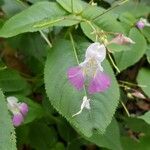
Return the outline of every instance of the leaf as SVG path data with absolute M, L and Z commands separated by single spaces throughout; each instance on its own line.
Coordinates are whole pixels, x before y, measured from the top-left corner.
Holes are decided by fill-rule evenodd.
M 4 4 L 2 5 L 2 9 L 5 13 L 7 16 L 8 17 L 10 17 L 18 13 L 24 9 L 25 8 L 21 3 L 21 2 L 14 0 L 4 0 Z
M 21 77 L 17 71 L 10 69 L 2 69 L 4 70 L 0 70 L 0 89 L 1 87 L 3 91 L 8 92 L 17 92 L 30 93 L 30 87 L 27 82 L 26 82 L 24 78 Z
M 64 144 L 59 142 L 51 149 L 54 150 L 65 150 Z
M 150 127 L 146 122 L 139 118 L 135 117 L 131 117 L 129 118 L 125 118 L 125 120 L 124 121 L 128 129 L 129 127 L 132 131 L 140 133 L 144 133 L 146 135 L 150 135 Z
M 88 139 L 90 141 L 101 147 L 103 147 L 113 150 L 122 150 L 121 142 L 120 139 L 119 128 L 117 122 L 113 119 L 111 123 L 107 128 L 106 131 L 103 135 L 97 132 L 93 134 L 93 136 Z
M 149 42 L 150 42 L 150 28 L 145 26 L 143 30 L 141 30 L 141 31 Z
M 117 64 L 118 67 L 121 71 L 132 65 L 134 65 L 137 61 L 141 60 L 140 59 L 144 54 L 146 50 L 146 41 L 142 34 L 135 28 L 133 28 L 130 30 L 129 37 L 136 43 L 130 45 L 130 49 L 115 53 L 114 54 L 115 60 Z
M 78 20 L 74 20 L 75 17 L 67 16 L 66 18 L 67 12 L 60 7 L 57 3 L 52 2 L 48 2 L 44 1 L 46 2 L 38 2 L 20 13 L 14 16 L 7 21 L 6 22 L 0 31 L 0 37 L 9 37 L 17 35 L 21 33 L 28 32 L 33 32 L 38 31 L 42 29 L 47 28 L 49 27 L 57 24 L 61 26 L 65 25 L 65 26 L 74 24 L 78 23 Z
M 139 85 L 145 85 L 141 87 L 142 89 L 145 93 L 146 94 L 148 94 L 146 95 L 150 97 L 150 91 L 149 93 L 150 89 L 150 79 L 149 81 L 150 74 L 150 70 L 145 68 L 144 68 L 140 69 L 140 70 L 137 77 L 137 81 Z
M 133 16 L 138 17 L 144 16 L 148 14 L 149 12 L 149 6 L 143 3 L 137 3 L 133 1 L 129 1 L 127 2 L 122 5 L 121 5 L 118 7 L 112 10 L 115 14 L 119 16 L 119 15 L 123 15 L 122 14 L 127 12 L 132 14 Z M 116 3 L 118 3 L 117 0 Z
M 128 137 L 122 137 L 122 143 L 124 150 L 134 150 L 132 149 L 141 150 L 149 150 L 150 149 L 149 140 L 150 136 L 145 136 L 141 138 L 140 139 L 138 142 Z
M 3 96 L 1 89 L 0 92 L 0 149 L 3 150 L 17 150 L 16 145 L 15 132 L 12 124 L 11 121 L 10 115 L 9 115 L 5 99 L 4 98 L 4 94 Z
M 150 45 L 148 45 L 147 48 L 146 55 L 148 63 L 150 64 Z
M 72 46 L 70 41 L 62 40 L 56 41 L 58 41 L 54 46 L 49 54 L 47 58 L 45 69 L 45 81 L 46 91 L 50 101 L 54 108 L 70 122 L 72 126 L 74 126 L 81 132 L 86 136 L 88 137 L 92 136 L 93 132 L 94 129 L 98 130 L 100 133 L 104 133 L 104 132 L 106 128 L 110 123 L 116 108 L 118 104 L 119 96 L 119 89 L 115 78 L 112 70 L 108 62 L 106 61 L 103 65 L 105 70 L 112 80 L 111 86 L 106 92 L 93 95 L 91 98 L 91 110 L 89 111 L 85 110 L 79 115 L 75 117 L 72 117 L 72 115 L 79 111 L 82 100 L 84 96 L 85 95 L 84 90 L 80 91 L 78 91 L 68 82 L 66 73 L 67 73 L 68 68 L 72 67 L 73 66 L 77 66 L 77 61 L 76 61 Z
M 142 119 L 143 119 L 143 120 L 149 124 L 150 124 L 150 111 L 146 112 L 144 115 L 137 117 Z
M 83 10 L 83 8 L 82 4 L 83 4 L 81 0 L 56 0 L 65 10 L 71 13 L 72 13 L 72 12 L 76 14 L 80 14 Z
M 46 124 L 42 123 L 34 122 L 36 123 L 33 123 L 30 129 L 29 138 L 29 142 L 32 147 L 33 148 L 37 150 L 48 150 L 52 149 L 52 147 L 56 144 L 57 138 L 57 136 L 54 129 L 49 127 Z

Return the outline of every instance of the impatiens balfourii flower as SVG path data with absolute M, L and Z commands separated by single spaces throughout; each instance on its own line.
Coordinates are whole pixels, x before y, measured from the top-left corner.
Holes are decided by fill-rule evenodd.
M 119 45 L 130 44 L 135 44 L 135 42 L 131 39 L 130 38 L 125 36 L 122 34 L 117 34 L 117 36 L 110 41 L 109 44 L 114 43 Z
M 149 26 L 150 28 L 150 23 L 147 22 L 149 21 L 145 20 L 147 19 L 141 18 L 140 19 L 136 24 L 136 25 L 139 29 L 143 29 L 145 26 Z
M 8 97 L 7 98 L 7 106 L 10 111 L 13 115 L 13 118 L 12 119 L 13 125 L 17 127 L 17 126 L 21 125 L 21 124 L 24 120 L 24 118 L 26 115 L 28 111 L 28 105 L 25 103 L 18 102 L 18 99 L 16 97 L 12 96 Z
M 90 99 L 88 99 L 86 95 L 85 97 L 84 95 L 82 103 L 80 107 L 80 110 L 78 112 L 71 116 L 73 117 L 78 115 L 82 113 L 83 109 L 85 108 L 89 110 L 91 109 L 90 104 Z
M 81 90 L 84 86 L 85 82 L 88 86 L 88 91 L 91 95 L 92 94 L 99 92 L 104 92 L 110 85 L 110 80 L 109 76 L 105 73 L 103 68 L 101 65 L 101 64 L 106 57 L 106 49 L 104 45 L 97 42 L 96 42 L 92 44 L 87 48 L 85 56 L 85 60 L 81 63 L 80 62 L 79 66 L 73 67 L 68 69 L 67 75 L 70 82 L 76 89 Z

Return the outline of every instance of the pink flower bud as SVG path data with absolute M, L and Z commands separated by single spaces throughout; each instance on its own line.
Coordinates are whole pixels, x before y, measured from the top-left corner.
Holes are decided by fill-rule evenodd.
M 21 103 L 19 106 L 20 111 L 25 117 L 28 111 L 28 105 L 25 103 Z
M 20 125 L 21 125 L 21 124 L 23 121 L 24 120 L 22 114 L 20 113 L 18 113 L 14 115 L 12 121 L 14 126 L 16 127 Z
M 143 29 L 145 25 L 143 21 L 139 20 L 136 24 L 136 25 L 139 29 Z
M 146 20 L 148 19 L 143 18 L 139 18 L 141 19 L 136 23 L 137 28 L 142 29 L 146 26 L 149 27 L 150 27 L 150 23 Z

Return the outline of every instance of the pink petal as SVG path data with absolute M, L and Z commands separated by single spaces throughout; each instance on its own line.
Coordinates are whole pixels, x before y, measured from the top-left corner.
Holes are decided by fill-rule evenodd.
M 14 115 L 12 120 L 13 124 L 13 125 L 17 127 L 18 126 L 22 124 L 20 123 L 22 123 L 24 119 L 21 113 L 18 113 Z
M 21 113 L 25 116 L 27 114 L 28 110 L 28 105 L 25 103 L 21 103 L 19 107 Z
M 99 92 L 103 92 L 109 88 L 111 80 L 110 82 L 110 80 L 109 76 L 106 74 L 102 72 L 98 72 L 95 77 L 94 77 L 90 83 L 89 88 L 88 90 L 90 94 L 93 94 Z
M 84 82 L 84 76 L 82 71 L 80 67 L 71 67 L 73 68 L 69 68 L 67 72 L 68 79 L 73 86 L 79 90 L 81 90 L 83 88 Z

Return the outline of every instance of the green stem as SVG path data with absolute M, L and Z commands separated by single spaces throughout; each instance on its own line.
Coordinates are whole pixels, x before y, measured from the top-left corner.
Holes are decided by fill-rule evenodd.
M 110 54 L 108 53 L 109 58 L 112 64 L 117 71 L 119 74 L 120 72 L 120 71 L 118 67 L 117 67 Z
M 39 31 L 44 40 L 46 41 L 50 48 L 52 48 L 52 45 L 48 39 L 42 31 L 41 30 Z
M 73 0 L 71 0 L 71 10 L 73 14 Z
M 79 66 L 79 60 L 77 54 L 77 53 L 74 42 L 73 37 L 70 31 L 69 34 L 72 45 L 75 56 L 76 60 Z
M 70 31 L 69 34 L 72 45 L 75 57 L 78 64 L 79 65 L 80 64 L 79 61 L 77 54 L 77 53 L 74 42 L 73 37 Z M 84 88 L 85 96 L 87 96 L 87 94 L 86 89 L 84 84 Z
M 27 8 L 29 6 L 23 2 L 19 0 L 15 0 L 25 8 Z
M 145 85 L 139 85 L 125 81 L 120 80 L 118 81 L 124 84 L 133 86 L 142 87 L 148 87 Z
M 124 103 L 120 100 L 121 104 L 123 107 L 128 117 L 130 117 L 130 114 Z
M 123 0 L 123 1 L 118 3 L 112 7 L 108 9 L 99 15 L 95 17 L 92 19 L 93 21 L 97 19 L 101 16 L 112 10 L 117 7 L 123 4 L 129 0 Z

